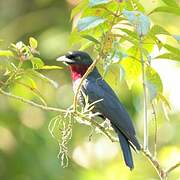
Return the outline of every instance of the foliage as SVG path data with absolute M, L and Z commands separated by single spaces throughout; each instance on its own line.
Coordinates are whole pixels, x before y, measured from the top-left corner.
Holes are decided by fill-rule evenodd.
M 71 16 L 71 20 L 79 18 L 72 31 L 71 38 L 71 44 L 80 46 L 81 50 L 93 49 L 93 54 L 97 57 L 94 62 L 94 66 L 97 64 L 103 71 L 104 78 L 110 74 L 112 69 L 117 69 L 121 77 L 126 81 L 128 87 L 132 92 L 134 87 L 140 84 L 144 84 L 144 99 L 148 98 L 145 104 L 145 108 L 146 112 L 149 104 L 156 105 L 164 105 L 170 108 L 170 104 L 163 93 L 163 83 L 159 74 L 152 66 L 152 61 L 157 61 L 171 60 L 180 62 L 179 35 L 172 34 L 158 24 L 153 24 L 151 16 L 156 13 L 162 12 L 179 15 L 180 8 L 175 0 L 170 1 L 166 0 L 162 0 L 166 6 L 157 7 L 148 14 L 146 13 L 142 3 L 137 0 L 100 0 L 96 1 L 92 0 L 82 0 L 72 11 Z M 38 83 L 37 79 L 41 79 L 45 83 L 50 83 L 53 87 L 57 88 L 58 84 L 40 72 L 43 70 L 49 70 L 62 69 L 62 67 L 46 65 L 37 49 L 39 44 L 35 38 L 30 37 L 28 46 L 21 41 L 15 44 L 11 44 L 9 48 L 5 49 L 0 49 L 0 65 L 1 69 L 0 80 L 0 93 L 12 98 L 16 99 L 47 111 L 53 111 L 59 114 L 49 122 L 49 129 L 50 133 L 58 142 L 59 148 L 59 152 L 58 156 L 61 160 L 61 165 L 66 168 L 68 164 L 68 143 L 72 136 L 72 128 L 74 121 L 83 124 L 90 126 L 96 132 L 102 132 L 114 142 L 114 138 L 111 134 L 110 128 L 105 128 L 94 120 L 98 114 L 92 114 L 91 111 L 95 102 L 91 104 L 88 103 L 88 97 L 85 97 L 86 103 L 85 107 L 81 108 L 75 108 L 77 103 L 76 94 L 74 100 L 73 107 L 66 109 L 53 108 L 48 106 L 46 101 L 38 88 Z M 23 87 L 24 90 L 29 89 L 38 99 L 40 105 L 33 102 L 11 94 L 12 88 L 17 84 Z M 145 154 L 153 164 L 160 177 L 166 179 L 168 174 L 171 170 L 171 168 L 165 171 L 156 159 L 154 159 L 149 151 L 148 143 L 146 144 L 148 149 L 144 149 Z M 160 39 L 160 35 L 166 36 L 177 42 L 177 47 Z M 153 54 L 154 48 L 159 48 L 159 53 L 154 58 Z M 93 67 L 88 72 L 89 74 Z M 7 90 L 11 93 L 6 93 Z

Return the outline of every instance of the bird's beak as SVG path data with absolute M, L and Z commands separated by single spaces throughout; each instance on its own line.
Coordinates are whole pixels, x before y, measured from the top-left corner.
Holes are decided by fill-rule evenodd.
M 65 55 L 63 56 L 61 56 L 56 59 L 57 61 L 61 62 L 70 63 L 74 63 L 74 60 L 67 58 L 67 56 Z

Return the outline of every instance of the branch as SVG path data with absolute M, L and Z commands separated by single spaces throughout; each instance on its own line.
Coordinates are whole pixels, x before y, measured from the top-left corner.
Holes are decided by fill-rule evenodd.
M 163 169 L 157 159 L 154 157 L 152 155 L 149 151 L 150 150 L 146 150 L 142 149 L 142 152 L 151 163 L 154 168 L 158 174 L 161 180 L 167 180 L 168 174 L 172 171 L 180 166 L 180 161 L 179 161 L 175 164 L 171 166 L 171 167 L 166 170 Z
M 152 155 L 148 150 L 142 149 L 142 152 L 151 163 L 155 169 L 159 176 L 161 180 L 167 180 L 167 175 L 176 168 L 180 166 L 180 162 L 178 162 L 174 165 L 167 169 L 166 171 L 164 170 L 163 169 L 157 159 L 154 157 Z M 30 100 L 25 99 L 22 97 L 17 96 L 10 93 L 3 91 L 0 87 L 0 94 L 2 94 L 10 98 L 18 100 L 22 102 L 30 105 L 41 109 L 43 110 L 50 111 L 67 114 L 67 110 L 51 107 L 46 106 L 38 104 Z M 95 121 L 87 117 L 79 112 L 75 111 L 77 112 L 72 111 L 71 114 L 82 118 L 89 122 L 94 126 L 98 128 L 104 134 L 113 142 L 118 142 L 106 129 Z
M 167 174 L 166 173 L 161 166 L 157 159 L 153 157 L 151 153 L 148 151 L 150 150 L 142 149 L 142 153 L 145 154 L 143 155 L 147 157 L 145 158 L 149 158 L 148 159 L 151 163 L 154 168 L 158 174 L 161 180 L 166 180 L 167 178 Z
M 158 130 L 157 117 L 155 107 L 153 103 L 154 102 L 151 103 L 154 117 L 154 123 L 155 127 L 154 138 L 154 157 L 156 157 L 157 153 L 157 138 Z
M 172 171 L 180 166 L 180 161 L 177 162 L 177 163 L 173 165 L 169 168 L 166 170 L 166 174 L 170 173 Z
M 77 103 L 78 95 L 82 86 L 83 82 L 87 77 L 93 70 L 95 67 L 97 63 L 100 59 L 100 55 L 91 65 L 91 67 L 90 65 L 86 72 L 81 79 L 80 83 L 79 84 L 76 92 L 74 96 L 73 107 L 74 111 L 76 111 L 77 107 Z
M 148 150 L 148 122 L 147 107 L 147 94 L 146 90 L 145 77 L 145 68 L 143 56 L 142 45 L 142 39 L 141 36 L 139 41 L 140 55 L 141 60 L 142 72 L 142 76 L 143 86 L 144 102 L 144 150 Z
M 10 93 L 3 91 L 0 87 L 0 94 L 2 94 L 10 98 L 18 100 L 22 102 L 30 105 L 41 109 L 43 110 L 56 112 L 61 113 L 65 113 L 66 115 L 68 110 L 61 109 L 47 106 L 41 105 L 34 102 L 30 100 L 25 99 L 22 97 L 17 96 Z M 76 111 L 74 111 L 71 113 L 82 118 L 83 119 L 84 119 L 89 122 L 96 127 L 101 131 L 113 142 L 117 141 L 113 138 L 109 132 L 107 132 L 105 128 L 96 122 L 80 113 Z
M 18 100 L 22 102 L 30 105 L 41 109 L 44 110 L 57 112 L 61 113 L 65 113 L 66 111 L 67 110 L 51 107 L 50 107 L 38 104 L 30 100 L 25 99 L 22 97 L 14 95 L 10 93 L 3 91 L 0 87 L 0 93 L 8 97 Z
M 103 133 L 113 142 L 118 142 L 118 140 L 111 135 L 107 130 L 106 132 L 106 129 L 95 121 L 94 121 L 91 119 L 78 112 L 74 112 L 74 114 L 78 115 L 77 116 L 82 118 L 89 122 L 96 127 L 101 131 L 103 132 L 101 133 Z

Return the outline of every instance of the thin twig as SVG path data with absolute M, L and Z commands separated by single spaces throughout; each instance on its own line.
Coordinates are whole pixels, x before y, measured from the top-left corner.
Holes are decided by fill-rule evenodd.
M 14 95 L 10 93 L 6 92 L 0 88 L 0 94 L 2 94 L 8 97 L 18 100 L 22 102 L 33 106 L 44 110 L 57 112 L 61 113 L 65 113 L 66 111 L 67 110 L 52 107 L 41 105 L 34 102 L 30 100 L 25 99 L 22 97 Z
M 154 156 L 156 159 L 157 153 L 157 136 L 158 130 L 157 119 L 156 112 L 153 102 L 151 103 L 154 117 L 154 123 L 155 127 L 154 138 Z
M 47 106 L 47 104 L 44 98 L 41 94 L 39 90 L 37 88 L 33 87 L 32 87 L 29 85 L 19 81 L 16 81 L 16 83 L 21 85 L 27 88 L 35 94 L 40 100 L 43 104 L 43 105 Z
M 88 75 L 92 72 L 95 67 L 97 63 L 100 59 L 100 55 L 99 58 L 96 59 L 89 67 L 86 72 L 81 79 L 80 83 L 79 84 L 76 92 L 74 96 L 73 107 L 74 111 L 76 111 L 77 107 L 77 101 L 80 90 L 84 80 L 86 79 Z
M 143 83 L 142 81 L 143 86 L 144 102 L 144 149 L 147 150 L 148 150 L 148 122 L 147 107 L 147 93 L 146 89 L 145 76 L 145 68 L 143 56 L 142 47 L 142 37 L 140 36 L 139 44 L 140 52 L 141 65 L 142 69 L 142 79 Z
M 170 173 L 172 171 L 180 166 L 180 161 L 177 162 L 177 163 L 173 165 L 169 168 L 166 170 L 166 174 Z
M 117 14 L 107 8 L 108 7 L 102 6 L 101 8 L 105 10 L 115 17 L 117 18 L 121 16 L 121 14 Z
M 113 137 L 112 136 L 107 130 L 106 132 L 106 129 L 95 121 L 94 121 L 91 119 L 78 112 L 74 112 L 77 116 L 82 118 L 83 119 L 84 119 L 89 122 L 94 126 L 98 128 L 100 130 L 113 142 L 119 142 Z
M 6 81 L 3 85 L 2 87 L 4 88 L 9 85 L 9 84 L 13 79 L 14 81 L 14 79 L 18 73 L 22 65 L 23 65 L 23 61 L 20 60 L 19 64 L 18 64 L 17 68 Z
M 41 109 L 43 110 L 56 112 L 61 113 L 65 113 L 66 115 L 67 111 L 68 110 L 57 108 L 51 107 L 38 104 L 30 100 L 25 99 L 22 97 L 14 95 L 10 93 L 3 91 L 0 87 L 0 94 L 2 94 L 10 98 L 18 100 L 22 102 L 30 105 Z M 74 111 L 71 113 L 82 118 L 89 122 L 99 129 L 113 142 L 117 141 L 112 137 L 111 136 L 106 130 L 105 128 L 98 124 L 98 123 L 76 111 L 75 113 Z
M 148 151 L 150 150 L 142 149 L 142 153 L 146 156 L 151 163 L 154 168 L 159 176 L 161 180 L 166 180 L 167 179 L 167 175 L 166 172 L 165 172 L 156 158 L 152 156 L 152 154 Z

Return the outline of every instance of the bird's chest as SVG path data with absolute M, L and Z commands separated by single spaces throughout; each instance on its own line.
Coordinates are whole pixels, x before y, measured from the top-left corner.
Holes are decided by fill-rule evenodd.
M 91 79 L 89 78 L 88 80 L 88 78 L 84 80 L 82 84 L 81 88 L 78 95 L 78 103 L 79 101 L 80 105 L 85 106 L 88 101 L 88 104 L 90 104 L 94 103 L 92 111 L 93 112 L 99 112 L 99 113 L 101 112 L 99 107 L 100 103 L 95 103 L 97 101 L 101 101 L 103 96 L 103 92 L 99 98 L 99 94 L 98 96 L 99 92 L 99 89 L 95 87 L 99 87 L 97 85 L 97 81 L 99 81 L 95 79 L 95 80 L 91 78 Z M 73 89 L 74 93 L 76 93 L 78 88 L 81 81 L 81 79 L 79 79 L 73 82 Z

